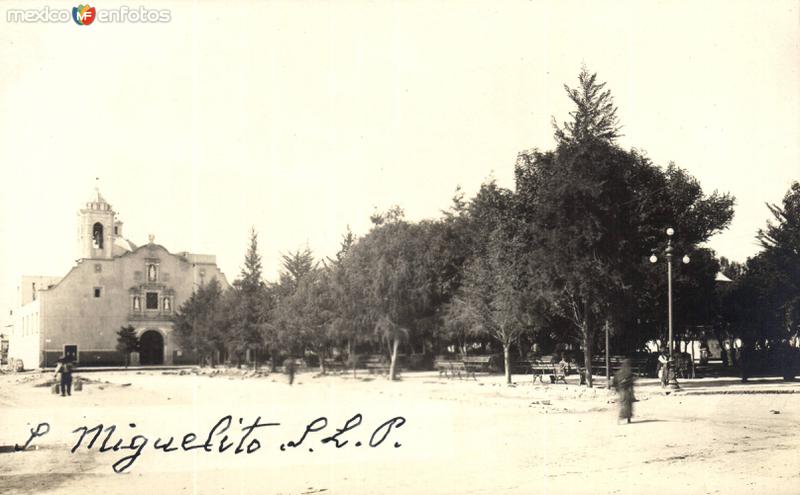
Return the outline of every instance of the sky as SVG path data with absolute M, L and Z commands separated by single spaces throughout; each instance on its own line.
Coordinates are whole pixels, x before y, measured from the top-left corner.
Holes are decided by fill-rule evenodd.
M 66 2 L 0 1 L 0 235 L 0 308 L 13 308 L 20 275 L 64 275 L 76 261 L 77 211 L 90 199 L 98 176 L 100 190 L 125 223 L 124 235 L 141 246 L 150 234 L 169 250 L 214 254 L 230 281 L 240 272 L 251 226 L 257 229 L 266 278 L 275 280 L 282 253 L 309 247 L 318 257 L 334 255 L 348 226 L 359 236 L 370 230 L 369 214 L 398 204 L 411 220 L 437 217 L 460 185 L 469 197 L 490 177 L 511 188 L 516 153 L 529 148 L 551 149 L 554 145 L 551 116 L 564 121 L 571 108 L 562 84 L 575 85 L 583 63 L 612 91 L 623 127 L 620 145 L 640 149 L 662 167 L 673 161 L 697 177 L 706 192 L 729 192 L 736 197 L 735 217 L 729 229 L 708 243 L 718 254 L 741 262 L 759 251 L 754 236 L 770 216 L 764 202 L 779 203 L 793 180 L 800 179 L 800 10 L 799 1 L 541 2 L 416 1 L 172 2 L 145 1 L 126 5 L 171 11 L 169 23 L 15 23 L 7 21 L 7 9 L 73 8 Z M 105 1 L 98 9 L 124 5 Z

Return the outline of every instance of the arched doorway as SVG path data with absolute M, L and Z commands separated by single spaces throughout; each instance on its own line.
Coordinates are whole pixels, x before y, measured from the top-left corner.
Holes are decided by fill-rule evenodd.
M 146 330 L 140 337 L 140 361 L 141 365 L 162 365 L 164 362 L 164 339 L 160 332 L 153 330 Z

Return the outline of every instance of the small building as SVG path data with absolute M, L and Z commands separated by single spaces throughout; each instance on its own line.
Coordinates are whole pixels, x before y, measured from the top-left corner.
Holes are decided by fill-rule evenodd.
M 123 236 L 123 224 L 97 189 L 92 198 L 78 213 L 79 225 L 77 234 L 78 258 L 76 265 L 63 277 L 43 276 L 23 276 L 18 291 L 19 297 L 18 306 L 12 311 L 8 353 L 9 361 L 22 360 L 25 368 L 50 367 L 63 355 L 72 359 L 80 366 L 125 364 L 125 356 L 116 350 L 117 332 L 122 326 L 133 326 L 140 341 L 139 365 L 181 364 L 194 362 L 193 356 L 181 349 L 172 334 L 175 311 L 199 287 L 215 277 L 225 290 L 230 286 L 217 265 L 215 256 L 183 252 L 173 253 L 156 243 L 152 234 L 148 243 L 138 247 Z

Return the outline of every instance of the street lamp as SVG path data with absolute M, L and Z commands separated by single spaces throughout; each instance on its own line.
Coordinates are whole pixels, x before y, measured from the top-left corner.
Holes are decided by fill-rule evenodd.
M 675 232 L 673 228 L 666 228 L 667 240 L 667 246 L 664 253 L 667 264 L 668 298 L 668 328 L 669 350 L 669 359 L 667 367 L 668 376 L 670 376 L 670 387 L 676 390 L 680 388 L 673 368 L 674 364 L 673 318 L 672 283 L 672 277 L 671 272 L 672 268 L 673 250 L 671 239 Z M 657 263 L 658 257 L 653 253 L 649 259 L 651 263 Z M 682 263 L 687 264 L 691 261 L 687 254 L 682 257 Z

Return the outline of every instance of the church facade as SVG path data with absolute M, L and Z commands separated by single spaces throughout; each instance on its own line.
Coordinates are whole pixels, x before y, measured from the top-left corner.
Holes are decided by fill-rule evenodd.
M 25 368 L 50 367 L 62 355 L 74 360 L 78 366 L 104 366 L 125 364 L 125 356 L 116 350 L 117 332 L 121 327 L 132 326 L 139 338 L 140 352 L 133 355 L 132 364 L 151 365 L 193 363 L 193 356 L 181 349 L 173 335 L 173 323 L 176 310 L 198 288 L 215 277 L 226 290 L 229 286 L 226 277 L 217 266 L 215 256 L 184 252 L 172 253 L 150 236 L 148 244 L 137 246 L 123 236 L 122 225 L 113 209 L 96 190 L 93 198 L 78 212 L 79 222 L 77 237 L 79 257 L 76 265 L 63 277 L 23 276 L 18 290 L 19 306 L 13 310 L 13 323 L 9 338 L 8 356 L 10 361 L 21 360 Z

